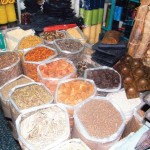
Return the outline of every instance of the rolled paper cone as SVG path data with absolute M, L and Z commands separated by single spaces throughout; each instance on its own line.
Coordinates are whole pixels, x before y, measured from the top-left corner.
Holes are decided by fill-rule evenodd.
M 14 4 L 7 4 L 6 6 L 6 10 L 7 14 L 8 22 L 15 22 L 17 20 L 16 15 Z
M 98 22 L 98 9 L 94 9 L 92 15 L 92 25 L 96 25 Z
M 104 10 L 103 8 L 99 8 L 98 11 L 98 21 L 96 22 L 101 23 L 102 23 Z
M 85 10 L 85 16 L 84 21 L 85 25 L 90 26 L 92 25 L 92 15 L 93 11 L 91 10 Z
M 96 34 L 94 43 L 97 43 L 99 40 L 99 35 L 101 32 L 102 27 L 102 23 L 100 23 L 96 25 Z
M 8 23 L 7 16 L 6 9 L 5 5 L 0 5 L 0 24 L 4 24 Z
M 135 48 L 137 51 L 137 49 L 139 45 L 139 42 L 138 44 L 136 43 L 130 43 L 129 41 L 128 48 L 128 54 L 133 57 L 134 57 L 135 53 L 136 53 Z
M 84 35 L 87 37 L 87 41 L 89 41 L 90 37 L 90 28 L 92 27 L 88 26 L 86 27 L 84 27 L 83 30 Z
M 89 42 L 92 44 L 94 44 L 96 35 L 96 26 L 98 25 L 93 25 L 92 27 L 91 25 L 90 32 L 90 38 Z

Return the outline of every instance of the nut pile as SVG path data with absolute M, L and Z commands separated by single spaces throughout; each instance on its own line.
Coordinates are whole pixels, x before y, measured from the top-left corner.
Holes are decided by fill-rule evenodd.
M 24 86 L 16 89 L 12 94 L 11 97 L 12 99 L 21 110 L 26 109 L 32 107 L 38 106 L 43 104 L 50 103 L 52 101 L 52 97 L 50 93 L 42 86 L 40 85 L 32 84 L 30 85 Z
M 50 32 L 44 32 L 41 34 L 41 38 L 43 38 L 43 39 L 48 41 L 49 42 L 50 42 L 56 39 L 60 39 L 65 38 L 65 34 L 61 32 L 57 31 L 52 31 Z

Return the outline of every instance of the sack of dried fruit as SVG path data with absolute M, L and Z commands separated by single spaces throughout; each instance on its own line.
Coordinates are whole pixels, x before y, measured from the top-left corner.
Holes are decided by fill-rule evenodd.
M 27 110 L 17 118 L 16 122 L 16 126 L 18 135 L 18 139 L 22 149 L 25 150 L 48 150 L 69 139 L 70 138 L 70 134 L 69 119 L 66 109 L 60 105 L 53 104 L 49 104 L 45 106 L 40 106 L 36 108 L 33 108 L 29 110 Z
M 57 52 L 56 50 L 44 45 L 42 45 L 29 49 L 25 54 L 24 52 L 22 64 L 23 68 L 24 74 L 28 76 L 34 80 L 38 82 L 37 67 L 40 64 L 48 60 L 52 59 L 57 56 Z
M 4 114 L 5 117 L 10 118 L 11 118 L 10 106 L 9 95 L 10 90 L 16 86 L 29 83 L 30 82 L 34 82 L 33 80 L 28 77 L 24 75 L 22 75 L 18 76 L 19 77 L 13 79 L 9 81 L 0 88 L 0 91 L 1 103 Z
M 64 58 L 55 58 L 57 59 L 53 59 L 49 61 L 43 63 L 39 65 L 37 69 L 38 73 L 38 77 L 39 81 L 45 84 L 45 86 L 47 86 L 54 95 L 57 86 L 60 81 L 75 77 L 76 77 L 76 69 L 73 63 L 73 62 L 68 59 Z
M 106 98 L 100 97 L 95 97 L 91 99 L 82 103 L 79 107 L 75 109 L 74 118 L 74 124 L 72 136 L 74 138 L 79 138 L 84 142 L 93 150 L 101 150 L 99 149 L 105 150 L 109 149 L 113 144 L 119 140 L 124 130 L 125 126 L 125 119 L 123 114 L 118 106 L 112 103 L 108 100 Z
M 10 98 L 10 102 L 11 114 L 13 122 L 14 124 L 16 120 L 16 119 L 19 115 L 20 114 L 24 112 L 24 111 L 33 107 L 37 107 L 41 105 L 44 105 L 49 104 L 53 102 L 53 97 L 48 88 L 43 85 L 44 84 L 33 82 L 35 83 L 30 83 L 22 85 L 17 86 L 12 89 L 9 94 Z
M 55 95 L 55 99 L 56 103 L 60 103 L 67 108 L 70 118 L 71 128 L 73 125 L 73 119 L 74 109 L 76 106 L 77 108 L 79 104 L 88 99 L 95 96 L 96 94 L 96 87 L 93 81 L 91 80 L 80 78 L 76 78 L 78 79 L 70 79 L 62 81 L 58 84 Z

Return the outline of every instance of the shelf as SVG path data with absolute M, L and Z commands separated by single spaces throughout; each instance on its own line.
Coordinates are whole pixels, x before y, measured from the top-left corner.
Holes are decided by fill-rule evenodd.
M 140 1 L 138 0 L 129 0 L 132 2 L 140 3 Z

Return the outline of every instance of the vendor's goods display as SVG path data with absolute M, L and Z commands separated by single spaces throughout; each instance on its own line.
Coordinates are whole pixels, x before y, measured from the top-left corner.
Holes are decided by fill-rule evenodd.
M 146 104 L 150 105 L 150 91 L 147 91 L 143 93 L 143 100 Z
M 80 78 L 76 79 L 70 79 L 63 81 L 58 84 L 57 89 L 55 95 L 55 97 L 56 103 L 60 103 L 64 105 L 67 109 L 70 117 L 70 122 L 72 128 L 73 122 L 73 120 L 74 108 L 79 104 L 91 97 L 95 96 L 96 92 L 96 88 L 94 82 L 92 80 L 88 80 Z
M 53 150 L 90 150 L 89 146 L 88 148 L 87 146 L 84 142 L 79 139 L 71 139 L 69 140 L 64 142 L 58 146 L 52 149 Z
M 22 74 L 22 70 L 20 62 L 20 59 L 17 53 L 15 52 L 1 52 L 0 55 L 0 86 L 4 85 L 6 82 Z
M 105 99 L 101 97 L 96 97 L 82 103 L 79 107 L 75 109 L 74 120 L 75 118 L 75 124 L 73 128 L 73 137 L 78 138 L 82 140 L 93 150 L 107 149 L 117 141 L 119 140 L 121 136 L 125 126 L 125 121 L 124 116 L 118 107 L 118 106 Z
M 34 31 L 32 29 L 26 30 L 24 30 L 18 27 L 14 28 L 13 28 L 6 30 L 6 36 L 7 48 L 10 50 L 15 50 L 16 46 L 17 48 L 18 43 L 23 37 L 31 35 L 34 35 Z
M 5 117 L 10 118 L 11 118 L 10 106 L 9 95 L 10 90 L 16 86 L 29 83 L 29 82 L 33 82 L 34 81 L 26 76 L 22 75 L 21 75 L 19 76 L 18 77 L 13 79 L 9 81 L 0 88 L 1 100 L 2 107 L 4 114 Z
M 148 49 L 146 53 L 145 53 L 143 58 L 142 59 L 143 63 L 145 66 L 150 67 L 150 49 Z
M 57 39 L 59 40 L 55 40 L 55 42 L 54 42 L 60 54 L 60 56 L 68 58 L 74 62 L 75 63 L 76 63 L 81 60 L 84 48 L 84 47 L 79 40 L 75 39 Z
M 44 39 L 45 43 L 50 43 L 54 41 L 56 39 L 61 39 L 66 38 L 65 32 L 61 31 L 59 31 L 55 30 L 57 31 L 45 32 L 41 33 L 40 36 L 40 37 Z
M 126 94 L 129 99 L 131 98 L 135 98 L 139 97 L 139 92 L 146 91 L 146 90 L 150 90 L 150 68 L 144 66 L 141 60 L 142 59 L 133 59 L 133 58 L 129 56 L 125 56 L 116 64 L 114 68 L 116 68 L 121 75 L 122 77 L 123 83 L 126 93 Z
M 124 114 L 126 118 L 126 122 L 127 122 L 132 118 L 134 111 L 135 108 L 139 105 L 140 105 L 141 101 L 140 98 L 127 99 L 126 94 L 124 89 L 121 89 L 120 91 L 112 93 L 109 93 L 107 96 L 108 99 L 110 99 L 110 101 L 118 105 Z
M 42 84 L 40 83 L 30 83 L 26 84 L 14 87 L 11 91 L 10 94 L 10 100 L 11 104 L 10 105 L 12 116 L 13 122 L 15 122 L 15 121 L 19 114 L 20 114 L 25 110 L 30 108 L 35 107 L 42 105 L 49 104 L 47 103 L 52 103 L 53 99 L 53 97 L 49 90 Z
M 40 150 L 47 150 L 52 148 L 56 146 L 66 140 L 69 139 L 70 135 L 69 118 L 66 110 L 61 106 L 53 104 L 49 104 L 49 105 L 30 110 L 25 112 L 18 117 L 16 123 L 17 131 L 19 138 L 18 138 L 22 149 L 35 150 L 33 149 Z
M 119 73 L 113 69 L 108 67 L 104 67 L 106 66 L 102 67 L 94 68 L 86 69 L 84 77 L 86 78 L 94 80 L 95 84 L 96 84 L 97 88 L 98 91 L 109 92 L 113 92 L 118 91 L 121 87 L 121 77 Z
M 28 76 L 33 79 L 33 80 L 38 81 L 37 68 L 37 66 L 41 63 L 45 61 L 53 58 L 57 55 L 57 51 L 56 50 L 43 45 L 39 45 L 41 46 L 38 46 L 29 50 L 28 52 L 24 54 L 23 59 L 23 64 L 22 62 L 23 66 L 24 74 Z
M 54 59 L 48 62 L 46 62 L 38 66 L 38 74 L 39 78 L 38 76 L 40 82 L 44 83 L 51 91 L 52 92 L 54 93 L 56 89 L 58 83 L 63 80 L 75 77 L 76 75 L 76 69 L 72 61 L 69 60 L 65 58 L 58 58 Z

